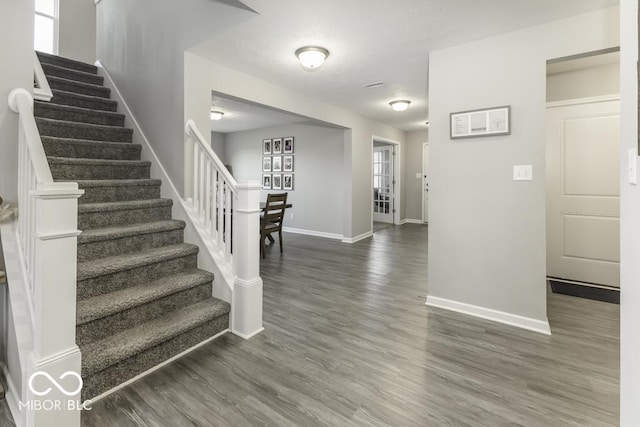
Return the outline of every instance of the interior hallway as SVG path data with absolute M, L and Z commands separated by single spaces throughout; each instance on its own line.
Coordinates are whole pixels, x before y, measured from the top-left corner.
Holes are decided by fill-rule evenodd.
M 552 337 L 425 306 L 427 226 L 408 224 L 384 229 L 370 238 L 352 245 L 326 239 L 285 233 L 285 255 L 280 258 L 277 245 L 270 247 L 263 263 L 265 331 L 249 341 L 229 334 L 93 405 L 93 411 L 82 413 L 84 426 L 238 426 L 253 425 L 298 426 L 324 425 L 347 426 L 390 426 L 618 425 L 619 387 L 619 306 L 560 295 L 549 295 L 549 315 Z

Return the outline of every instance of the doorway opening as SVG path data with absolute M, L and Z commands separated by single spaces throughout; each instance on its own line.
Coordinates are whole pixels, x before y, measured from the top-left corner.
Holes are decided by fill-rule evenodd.
M 553 292 L 612 302 L 619 302 L 620 270 L 620 220 L 620 167 L 619 142 L 620 128 L 619 49 L 547 61 L 546 160 L 547 276 Z
M 399 151 L 401 146 L 397 142 L 377 137 L 373 137 L 372 146 L 372 230 L 374 233 L 393 225 L 400 223 L 400 183 L 397 178 L 400 174 Z

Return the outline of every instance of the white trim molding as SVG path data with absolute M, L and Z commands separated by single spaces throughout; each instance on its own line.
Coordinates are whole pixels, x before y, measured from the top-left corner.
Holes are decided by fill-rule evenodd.
M 620 94 L 612 94 L 610 95 L 605 95 L 593 97 L 580 98 L 558 101 L 548 102 L 546 105 L 547 108 L 554 108 L 574 105 L 589 104 L 604 102 L 615 101 L 620 101 Z
M 402 223 L 400 224 L 408 224 L 406 223 L 413 224 L 425 224 L 422 220 L 418 219 L 404 219 Z
M 371 230 L 360 235 L 350 238 L 352 237 L 343 237 L 342 242 L 352 244 L 365 239 L 373 236 L 373 232 Z
M 551 336 L 551 332 L 548 320 L 543 321 L 487 308 L 451 300 L 432 296 L 427 296 L 426 305 L 456 312 L 497 322 Z
M 292 228 L 287 227 L 283 227 L 283 231 L 286 232 L 296 234 L 306 235 L 318 237 L 332 239 L 341 240 L 345 237 L 340 234 L 330 233 L 304 229 Z

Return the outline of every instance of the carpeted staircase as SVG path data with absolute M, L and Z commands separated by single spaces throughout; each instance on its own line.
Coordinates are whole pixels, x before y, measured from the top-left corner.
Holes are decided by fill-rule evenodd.
M 35 101 L 35 116 L 54 179 L 58 181 L 76 181 L 85 192 L 78 202 L 78 227 L 82 232 L 78 240 L 76 341 L 82 352 L 83 400 L 94 397 L 228 328 L 230 306 L 225 302 L 212 297 L 213 274 L 197 268 L 198 247 L 183 242 L 184 221 L 172 220 L 172 200 L 160 198 L 160 180 L 150 179 L 150 162 L 140 160 L 141 146 L 132 143 L 132 130 L 124 127 L 125 117 L 117 112 L 117 102 L 109 99 L 111 89 L 105 88 L 95 66 L 39 52 L 40 60 L 54 95 L 50 102 Z

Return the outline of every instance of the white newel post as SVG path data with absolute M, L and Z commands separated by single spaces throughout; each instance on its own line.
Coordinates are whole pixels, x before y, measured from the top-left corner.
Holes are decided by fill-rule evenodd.
M 26 415 L 27 426 L 40 427 L 52 427 L 57 426 L 80 427 L 80 413 L 79 408 L 80 394 L 81 354 L 75 342 L 76 302 L 77 237 L 80 233 L 77 228 L 77 209 L 78 199 L 83 193 L 75 183 L 38 184 L 36 191 L 30 192 L 35 202 L 34 252 L 35 266 L 34 284 L 35 324 L 34 349 L 29 365 L 28 375 L 30 380 L 28 394 L 32 408 L 27 408 Z M 55 380 L 59 388 L 50 380 Z
M 238 183 L 237 189 L 238 195 L 237 204 L 233 210 L 233 253 L 236 264 L 236 277 L 234 285 L 231 314 L 232 314 L 231 327 L 233 333 L 247 339 L 264 330 L 262 323 L 263 283 L 259 273 L 260 256 L 259 251 L 259 229 L 261 184 L 256 181 Z

